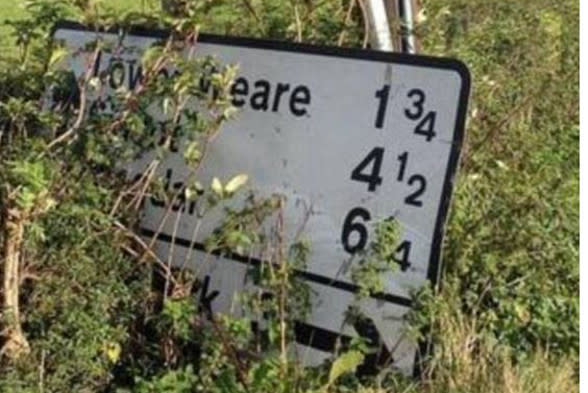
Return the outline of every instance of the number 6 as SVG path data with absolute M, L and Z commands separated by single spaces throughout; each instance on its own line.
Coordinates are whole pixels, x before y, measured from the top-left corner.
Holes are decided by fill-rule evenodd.
M 357 207 L 350 211 L 344 221 L 341 239 L 344 248 L 346 252 L 353 254 L 364 249 L 367 243 L 368 237 L 368 232 L 366 227 L 363 223 L 357 222 L 353 222 L 357 216 L 365 221 L 369 221 L 371 217 L 370 213 L 365 208 Z M 351 245 L 350 242 L 351 233 L 356 232 L 359 234 L 359 238 L 356 244 Z

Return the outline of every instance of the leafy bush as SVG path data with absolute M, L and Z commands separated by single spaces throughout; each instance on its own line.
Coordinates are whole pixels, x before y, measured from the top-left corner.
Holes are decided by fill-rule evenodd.
M 235 69 L 223 66 L 211 81 L 221 93 L 215 100 L 196 91 L 194 84 L 213 64 L 210 59 L 191 62 L 165 46 L 151 50 L 143 59 L 146 69 L 158 70 L 164 60 L 185 70 L 185 75 L 170 80 L 149 79 L 141 95 L 122 91 L 114 98 L 113 112 L 80 117 L 79 106 L 85 92 L 101 82 L 90 78 L 76 87 L 71 75 L 55 67 L 66 54 L 52 41 L 48 30 L 55 20 L 65 16 L 93 23 L 171 27 L 179 38 L 202 31 L 361 47 L 366 42 L 361 9 L 357 1 L 192 1 L 183 18 L 160 13 L 149 1 L 124 12 L 97 1 L 28 1 L 28 19 L 11 22 L 17 49 L 0 65 L 0 195 L 3 254 L 20 263 L 16 273 L 18 307 L 4 308 L 1 323 L 0 390 L 12 392 L 351 392 L 529 392 L 578 391 L 576 372 L 579 340 L 578 273 L 578 136 L 578 3 L 540 0 L 532 7 L 528 3 L 473 0 L 425 0 L 417 32 L 427 53 L 457 56 L 469 65 L 474 76 L 474 94 L 468 118 L 468 134 L 446 239 L 444 285 L 438 297 L 426 289 L 417 300 L 421 306 L 412 316 L 415 329 L 428 328 L 435 350 L 420 382 L 384 371 L 374 378 L 361 379 L 353 375 L 366 347 L 358 342 L 320 369 L 303 369 L 287 355 L 293 340 L 288 317 L 308 310 L 308 296 L 291 273 L 292 266 L 303 266 L 308 250 L 303 241 L 289 246 L 276 271 L 254 271 L 259 283 L 275 295 L 269 300 L 259 294 L 244 299 L 251 311 L 269 315 L 267 338 L 254 331 L 249 320 L 209 314 L 193 295 L 204 286 L 188 271 L 172 271 L 132 231 L 144 195 L 173 204 L 180 198 L 204 198 L 211 207 L 232 196 L 247 179 L 243 175 L 205 187 L 194 181 L 182 194 L 166 191 L 153 171 L 130 182 L 115 167 L 120 156 L 131 157 L 156 147 L 160 158 L 169 153 L 174 131 L 158 136 L 144 107 L 156 101 L 165 111 L 191 120 L 189 130 L 180 131 L 190 144 L 184 158 L 195 173 L 203 156 L 199 137 L 214 135 L 232 114 L 226 90 Z M 228 211 L 224 226 L 211 239 L 209 247 L 219 253 L 264 242 L 257 232 L 261 220 L 279 214 L 280 200 L 255 201 L 242 211 Z M 365 293 L 378 288 L 382 261 L 368 255 L 364 267 L 354 273 Z M 215 115 L 203 121 L 180 104 L 188 97 L 206 101 Z M 374 245 L 375 256 L 393 246 L 394 227 L 380 233 L 383 243 Z M 50 88 L 59 106 L 44 107 L 43 95 Z
M 535 3 L 492 1 L 456 1 L 447 2 L 425 1 L 428 18 L 426 23 L 424 45 L 433 53 L 454 55 L 468 63 L 474 76 L 474 93 L 468 121 L 468 140 L 464 153 L 446 240 L 445 256 L 447 292 L 458 294 L 463 306 L 480 320 L 480 328 L 493 332 L 499 341 L 512 347 L 517 355 L 527 355 L 541 345 L 551 353 L 577 356 L 579 339 L 579 234 L 578 211 L 579 204 L 578 33 L 578 3 L 573 1 L 562 2 L 540 1 Z

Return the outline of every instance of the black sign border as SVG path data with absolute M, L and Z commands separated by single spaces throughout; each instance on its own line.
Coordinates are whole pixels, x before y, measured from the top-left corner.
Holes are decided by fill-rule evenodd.
M 436 290 L 440 284 L 442 269 L 441 257 L 443 244 L 445 226 L 449 211 L 457 171 L 464 139 L 468 100 L 470 95 L 471 77 L 469 70 L 464 63 L 456 59 L 370 50 L 298 43 L 245 37 L 227 36 L 213 34 L 199 33 L 197 42 L 230 46 L 321 56 L 345 58 L 423 67 L 454 71 L 458 73 L 461 83 L 458 105 L 451 150 L 448 162 L 438 211 L 436 220 L 427 273 L 427 279 Z M 64 20 L 56 23 L 51 30 L 51 37 L 59 30 L 69 30 L 100 33 L 117 33 L 121 30 L 115 26 L 107 29 L 101 28 L 93 29 L 76 22 Z M 168 38 L 170 34 L 168 30 L 135 26 L 124 30 L 127 35 L 164 39 Z M 418 358 L 430 351 L 429 343 L 422 342 L 417 353 L 414 374 L 420 374 L 420 362 Z M 381 298 L 398 305 L 407 306 L 406 301 L 394 301 L 399 296 L 388 294 L 376 294 L 375 298 Z

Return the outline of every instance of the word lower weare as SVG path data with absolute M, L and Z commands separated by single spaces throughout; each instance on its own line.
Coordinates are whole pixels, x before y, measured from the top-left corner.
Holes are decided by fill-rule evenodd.
M 230 89 L 233 105 L 238 108 L 248 107 L 255 111 L 286 112 L 296 117 L 308 116 L 311 102 L 311 91 L 308 86 L 281 82 L 272 83 L 271 81 L 264 79 L 255 80 L 244 76 L 239 76 L 233 82 Z M 137 65 L 137 61 L 112 58 L 106 62 L 106 69 L 101 71 L 102 56 L 98 56 L 95 68 L 95 76 L 100 75 L 102 82 L 107 82 L 111 88 L 115 90 L 125 86 L 131 91 L 144 80 L 142 65 Z M 218 71 L 212 66 L 200 79 L 199 84 L 201 91 L 218 96 L 218 91 L 212 86 L 211 77 Z M 180 75 L 179 71 L 172 71 L 164 68 L 159 71 L 159 76 L 167 78 Z

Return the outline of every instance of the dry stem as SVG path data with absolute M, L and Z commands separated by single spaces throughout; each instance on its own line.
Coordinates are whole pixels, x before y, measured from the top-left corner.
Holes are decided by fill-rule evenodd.
M 3 251 L 4 268 L 3 273 L 3 303 L 2 310 L 5 327 L 3 331 L 4 341 L 0 354 L 6 356 L 10 359 L 15 359 L 31 351 L 27 340 L 23 333 L 20 321 L 19 296 L 19 287 L 20 281 L 19 276 L 21 253 L 24 237 L 24 228 L 26 219 L 21 212 L 15 209 L 6 209 L 3 215 L 4 222 L 3 233 L 4 240 Z

